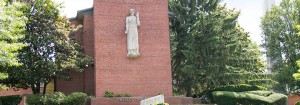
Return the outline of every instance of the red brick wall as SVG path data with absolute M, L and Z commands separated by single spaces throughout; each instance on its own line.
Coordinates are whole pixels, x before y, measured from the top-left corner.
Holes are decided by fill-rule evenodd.
M 289 105 L 295 105 L 299 100 L 300 102 L 300 96 L 296 95 L 292 96 L 290 96 L 288 97 L 288 101 Z
M 94 30 L 95 40 L 95 84 L 96 96 L 103 96 L 105 91 L 112 91 L 115 93 L 123 93 L 127 92 L 135 96 L 153 96 L 163 92 L 167 96 L 172 96 L 172 90 L 171 67 L 170 50 L 168 16 L 168 0 L 94 0 L 94 24 L 95 32 Z M 127 59 L 127 54 L 125 28 L 125 19 L 129 14 L 129 8 L 133 8 L 140 12 L 140 17 L 141 25 L 139 29 L 139 43 L 141 56 L 137 59 Z
M 94 58 L 94 31 L 93 20 L 93 16 L 91 15 L 85 15 L 83 19 L 83 30 L 84 30 L 82 38 L 84 48 L 84 52 L 91 57 Z M 85 92 L 89 95 L 95 95 L 95 76 L 94 66 L 89 66 L 91 67 L 86 68 L 84 72 L 84 79 L 85 77 L 84 84 Z
M 32 92 L 30 88 L 26 90 L 22 89 L 14 90 L 15 89 L 4 90 L 0 90 L 0 96 L 4 96 L 15 95 L 31 94 Z
M 66 81 L 61 79 L 57 79 L 56 85 L 57 91 L 64 92 L 62 93 L 69 94 L 73 92 L 84 92 L 84 73 L 77 72 L 73 71 L 70 71 L 69 74 L 74 78 L 70 81 Z

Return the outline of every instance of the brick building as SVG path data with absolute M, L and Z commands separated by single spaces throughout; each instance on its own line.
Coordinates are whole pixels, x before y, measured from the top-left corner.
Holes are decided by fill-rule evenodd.
M 128 93 L 133 95 L 142 97 L 147 96 L 153 96 L 162 93 L 168 96 L 172 96 L 172 90 L 170 48 L 170 44 L 168 18 L 168 0 L 95 0 L 93 8 L 78 11 L 77 17 L 70 20 L 74 24 L 83 24 L 83 32 L 79 37 L 83 44 L 85 53 L 94 58 L 94 65 L 86 69 L 84 73 L 71 73 L 74 78 L 72 81 L 68 81 L 58 80 L 56 85 L 57 90 L 69 93 L 75 91 L 85 92 L 96 97 L 103 96 L 105 91 L 111 91 L 115 93 Z M 138 31 L 139 33 L 139 43 L 141 55 L 138 59 L 131 59 L 127 58 L 125 26 L 125 19 L 129 14 L 129 9 L 136 9 L 140 14 L 141 25 Z
M 168 0 L 94 0 L 94 4 L 93 8 L 86 9 L 78 11 L 76 18 L 71 19 L 72 24 L 78 25 L 79 24 L 83 25 L 83 32 L 78 33 L 77 37 L 84 47 L 84 52 L 94 59 L 94 64 L 85 69 L 85 71 L 81 73 L 77 72 L 69 72 L 73 79 L 72 81 L 56 80 L 55 88 L 67 94 L 74 92 L 84 92 L 97 98 L 91 100 L 91 105 L 116 105 L 120 104 L 125 105 L 137 105 L 142 98 L 154 96 L 160 93 L 164 94 L 167 102 L 179 104 L 192 104 L 194 100 L 190 98 L 172 97 L 172 82 L 170 48 L 169 23 L 168 10 Z M 129 14 L 129 10 L 132 8 L 139 12 L 140 16 L 141 25 L 138 29 L 139 37 L 139 50 L 141 54 L 139 58 L 135 59 L 131 59 L 127 57 L 126 39 L 125 28 L 125 19 Z M 111 99 L 103 98 L 105 91 L 111 91 L 118 95 L 128 93 L 134 96 L 125 102 L 121 102 L 120 99 L 116 98 Z

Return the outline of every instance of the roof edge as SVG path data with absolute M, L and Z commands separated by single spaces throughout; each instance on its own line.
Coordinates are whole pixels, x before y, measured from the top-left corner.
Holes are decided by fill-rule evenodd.
M 80 10 L 77 11 L 77 16 L 72 18 L 70 18 L 70 20 L 79 19 L 77 20 L 82 20 L 85 14 L 86 15 L 92 15 L 93 13 L 93 7 L 89 8 L 88 8 Z

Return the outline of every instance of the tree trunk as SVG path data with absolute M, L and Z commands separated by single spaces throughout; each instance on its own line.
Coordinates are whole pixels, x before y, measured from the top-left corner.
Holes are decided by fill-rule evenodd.
M 51 82 L 51 80 L 47 81 L 44 82 L 43 94 L 45 95 L 47 86 L 47 84 Z
M 187 85 L 186 92 L 187 92 L 186 95 L 188 97 L 192 97 L 192 86 L 190 84 L 188 87 Z
M 36 94 L 38 94 L 40 93 L 40 83 L 36 83 L 36 88 L 35 86 Z
M 33 94 L 37 94 L 37 93 L 35 89 L 35 85 L 33 84 L 31 84 L 31 89 L 33 93 Z
M 54 92 L 57 92 L 57 86 L 56 83 L 57 85 L 57 80 L 55 76 L 54 78 Z

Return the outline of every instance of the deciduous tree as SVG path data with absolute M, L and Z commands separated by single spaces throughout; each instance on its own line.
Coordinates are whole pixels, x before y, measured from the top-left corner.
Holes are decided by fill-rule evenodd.
M 41 83 L 44 83 L 44 89 L 43 91 L 45 94 L 46 86 L 53 78 L 71 79 L 67 74 L 68 71 L 73 70 L 81 72 L 87 66 L 92 63 L 91 58 L 84 54 L 83 55 L 82 47 L 79 42 L 75 40 L 74 32 L 75 32 L 81 27 L 76 27 L 70 24 L 69 20 L 63 17 L 59 16 L 59 11 L 60 5 L 54 3 L 50 0 L 30 0 L 26 2 L 29 7 L 28 9 L 24 10 L 28 19 L 25 29 L 26 29 L 25 39 L 21 40 L 29 45 L 25 47 L 20 51 L 20 55 L 18 57 L 19 61 L 23 63 L 23 65 L 19 67 L 10 69 L 15 69 L 11 72 L 9 72 L 9 76 L 8 83 L 19 87 L 26 88 L 30 87 L 35 95 L 40 92 Z
M 269 70 L 275 75 L 275 80 L 279 83 L 273 88 L 280 91 L 286 93 L 286 85 L 293 88 L 296 84 L 296 82 L 292 76 L 293 73 L 297 72 L 298 68 L 296 64 L 296 60 L 300 58 L 299 57 L 300 39 L 297 34 L 298 32 L 296 27 L 299 23 L 300 9 L 300 0 L 283 0 L 279 6 L 275 6 L 263 16 L 262 20 L 262 24 L 261 26 L 263 30 L 264 44 L 268 61 Z
M 0 80 L 4 79 L 8 77 L 7 73 L 5 72 L 5 68 L 10 67 L 16 66 L 20 66 L 21 64 L 17 60 L 18 50 L 27 45 L 23 43 L 19 40 L 25 37 L 25 29 L 26 21 L 27 19 L 25 15 L 21 10 L 27 7 L 22 3 L 16 2 L 11 2 L 9 3 L 3 0 L 0 0 Z M 6 88 L 4 86 L 0 84 L 0 88 Z

